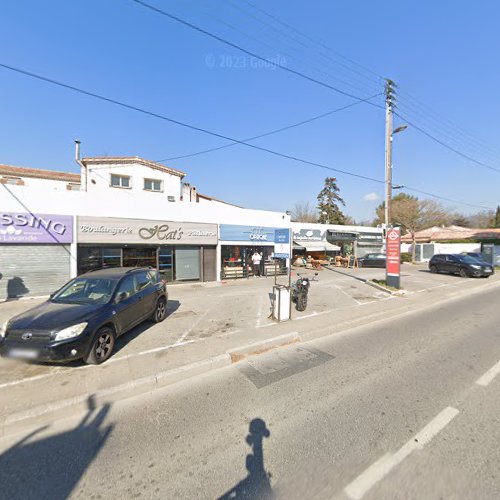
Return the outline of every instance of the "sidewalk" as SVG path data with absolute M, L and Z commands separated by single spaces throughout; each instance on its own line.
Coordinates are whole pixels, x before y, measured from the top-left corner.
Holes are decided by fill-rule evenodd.
M 334 292 L 345 299 L 338 308 L 321 310 L 311 307 L 301 315 L 295 315 L 293 321 L 276 324 L 263 317 L 252 318 L 251 324 L 246 314 L 242 314 L 235 321 L 247 318 L 245 327 L 220 331 L 203 336 L 204 329 L 197 330 L 196 335 L 172 333 L 175 314 L 182 312 L 179 307 L 157 330 L 145 324 L 125 338 L 125 346 L 102 366 L 65 366 L 28 365 L 11 360 L 2 360 L 0 387 L 0 397 L 3 403 L 0 409 L 0 435 L 19 431 L 35 422 L 48 422 L 87 407 L 87 399 L 91 396 L 97 405 L 152 390 L 233 363 L 248 355 L 295 342 L 303 342 L 324 336 L 345 334 L 354 328 L 418 311 L 427 307 L 434 307 L 451 298 L 498 288 L 500 277 L 496 275 L 487 280 L 460 280 L 453 277 L 420 273 L 418 269 L 410 271 L 406 279 L 411 286 L 411 292 L 402 297 L 394 297 L 375 290 L 349 276 L 340 275 L 332 279 L 323 278 L 322 292 L 315 300 L 317 304 L 323 304 L 328 293 Z M 251 283 L 217 287 L 217 297 L 230 295 L 237 302 L 230 307 L 244 307 L 247 300 L 268 289 L 270 283 Z M 352 285 L 356 294 L 373 291 L 384 296 L 364 301 L 348 294 Z M 193 327 L 193 315 L 180 316 L 177 321 L 189 321 Z M 163 343 L 157 342 L 164 335 Z M 155 345 L 150 348 L 141 348 L 148 345 Z M 219 309 L 214 314 L 223 314 Z

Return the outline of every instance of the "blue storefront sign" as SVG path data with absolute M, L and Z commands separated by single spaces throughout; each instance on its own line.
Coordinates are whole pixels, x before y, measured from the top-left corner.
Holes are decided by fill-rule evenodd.
M 280 235 L 282 230 L 286 234 L 288 239 L 289 229 L 283 229 L 267 227 L 255 226 L 229 225 L 220 225 L 220 233 L 219 237 L 221 241 L 233 241 L 248 242 L 256 244 L 270 243 L 271 244 L 275 243 L 275 238 L 278 231 Z

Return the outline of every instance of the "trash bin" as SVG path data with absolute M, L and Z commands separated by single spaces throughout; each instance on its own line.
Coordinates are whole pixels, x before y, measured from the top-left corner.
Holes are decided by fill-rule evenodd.
M 290 319 L 290 287 L 282 285 L 274 285 L 273 288 L 273 292 L 272 296 L 273 300 L 272 307 L 272 318 L 278 322 L 285 321 Z

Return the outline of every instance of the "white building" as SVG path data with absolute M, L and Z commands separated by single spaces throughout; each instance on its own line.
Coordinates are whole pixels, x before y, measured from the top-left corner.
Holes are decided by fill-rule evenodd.
M 224 265 L 218 231 L 241 231 L 244 236 L 262 231 L 290 227 L 290 217 L 286 213 L 246 209 L 198 193 L 195 187 L 183 182 L 184 173 L 155 162 L 136 157 L 100 157 L 79 159 L 80 174 L 0 165 L 0 298 L 43 295 L 53 291 L 70 277 L 94 268 L 118 265 L 151 265 L 158 268 L 169 281 L 197 280 L 204 281 L 220 279 Z M 247 247 L 255 248 L 256 240 L 247 240 Z M 274 245 L 271 239 L 258 245 Z M 226 244 L 234 248 L 233 240 Z M 235 267 L 235 261 L 231 260 L 231 267 Z
M 383 246 L 383 233 L 381 228 L 352 225 L 342 225 L 292 222 L 291 225 L 293 237 L 293 245 L 294 253 L 311 255 L 316 258 L 322 255 L 333 255 L 339 253 L 353 255 L 357 257 L 361 257 L 369 253 L 381 253 Z

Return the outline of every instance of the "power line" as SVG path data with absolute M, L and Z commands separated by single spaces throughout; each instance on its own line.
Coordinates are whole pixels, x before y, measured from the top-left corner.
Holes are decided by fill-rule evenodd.
M 394 110 L 394 114 L 396 115 L 409 125 L 423 134 L 435 142 L 448 149 L 452 151 L 458 155 L 476 164 L 486 168 L 493 171 L 500 172 L 500 170 L 492 166 L 482 162 L 468 155 L 449 145 L 443 141 L 437 138 L 425 130 L 414 123 L 398 112 Z
M 242 6 L 239 2 L 229 2 L 230 7 L 243 16 L 246 24 L 248 17 L 254 20 L 266 30 L 260 32 L 276 37 L 277 34 L 281 39 L 285 38 L 288 48 L 290 48 L 298 54 L 301 50 L 295 45 L 298 44 L 308 52 L 305 55 L 308 65 L 312 62 L 311 54 L 309 45 L 299 38 L 285 30 L 279 28 L 274 24 L 265 20 Z M 375 82 L 369 78 L 365 77 L 370 83 L 369 87 L 367 83 L 354 75 L 348 74 L 342 74 L 343 79 L 345 75 L 349 79 L 355 80 L 359 83 L 352 84 L 345 81 L 338 76 L 324 69 L 318 70 L 316 66 L 312 66 L 315 70 L 357 91 L 368 92 L 372 93 L 377 91 L 381 86 L 379 81 Z M 321 68 L 332 67 L 332 62 L 337 65 L 334 70 L 345 68 L 353 70 L 344 64 L 327 55 L 320 51 L 316 52 L 312 52 L 312 56 L 319 56 L 318 61 L 321 65 Z M 294 42 L 291 47 L 289 40 Z M 291 59 L 298 57 L 290 55 Z M 325 59 L 328 61 L 325 66 Z M 367 86 L 370 90 L 366 91 Z M 252 7 L 257 10 L 261 10 L 254 7 Z
M 321 114 L 288 126 L 277 129 L 255 136 L 249 138 L 243 139 L 244 142 L 248 142 L 268 136 L 310 123 L 317 120 L 331 115 L 357 105 L 363 101 L 356 101 L 344 106 Z M 160 162 L 177 160 L 217 151 L 237 145 L 239 143 L 233 142 L 221 146 L 203 150 L 189 154 L 156 160 Z M 370 100 L 382 95 L 384 93 L 380 93 L 365 99 L 366 100 Z
M 151 111 L 89 91 L 49 78 L 18 68 L 6 64 L 0 63 L 0 67 L 13 71 L 38 80 L 71 90 L 75 92 L 131 110 L 172 123 L 193 130 L 200 132 L 232 142 L 271 154 L 303 163 L 362 179 L 368 180 L 379 183 L 383 183 L 384 181 L 352 172 L 324 165 L 287 154 L 281 153 L 240 140 L 215 132 L 171 118 L 161 114 Z
M 239 144 L 280 157 L 301 163 L 357 178 L 381 184 L 385 184 L 384 180 L 379 179 L 322 164 L 262 147 L 215 132 L 168 117 L 164 115 L 129 104 L 92 92 L 40 75 L 18 68 L 0 62 L 0 67 L 19 74 L 63 88 L 130 110 L 184 127 L 232 142 Z M 476 208 L 487 209 L 491 209 L 488 207 L 471 204 L 461 201 L 450 199 L 446 200 Z M 424 193 L 430 196 L 440 199 L 446 199 L 439 195 L 435 195 L 430 193 Z M 405 186 L 407 190 L 419 192 L 416 188 Z
M 315 39 L 291 25 L 283 21 L 276 16 L 247 0 L 242 0 L 248 5 L 257 11 L 260 12 L 280 25 L 308 40 L 310 42 L 332 53 L 371 74 L 377 77 L 377 85 L 383 82 L 384 78 L 371 70 L 344 56 L 326 45 L 320 41 L 316 41 Z M 343 67 L 352 72 L 361 76 L 372 83 L 375 83 L 372 79 L 361 72 L 352 68 L 341 62 L 336 60 L 328 54 L 319 52 L 320 55 L 334 63 Z M 295 39 L 299 44 L 300 43 L 295 37 Z
M 358 96 L 342 90 L 327 83 L 310 76 L 304 73 L 282 65 L 277 62 L 259 55 L 217 35 L 178 17 L 168 12 L 147 3 L 141 0 L 130 0 L 133 2 L 158 14 L 162 15 L 218 41 L 224 44 L 240 51 L 250 56 L 295 75 L 341 94 L 359 101 L 362 101 L 377 108 L 384 109 L 384 107 L 364 100 Z
M 283 66 L 276 62 L 261 56 L 238 45 L 206 30 L 165 11 L 147 3 L 141 0 L 130 0 L 135 3 L 154 12 L 169 18 L 222 43 L 283 70 L 296 75 L 341 94 L 362 102 L 363 99 L 358 96 L 351 94 L 322 81 L 288 67 Z M 395 112 L 395 114 L 404 120 L 414 128 L 432 140 L 462 157 L 479 165 L 494 171 L 500 172 L 500 170 L 485 163 L 481 162 L 451 146 L 405 118 L 400 114 Z M 364 102 L 380 109 L 384 109 L 384 107 L 368 101 Z

